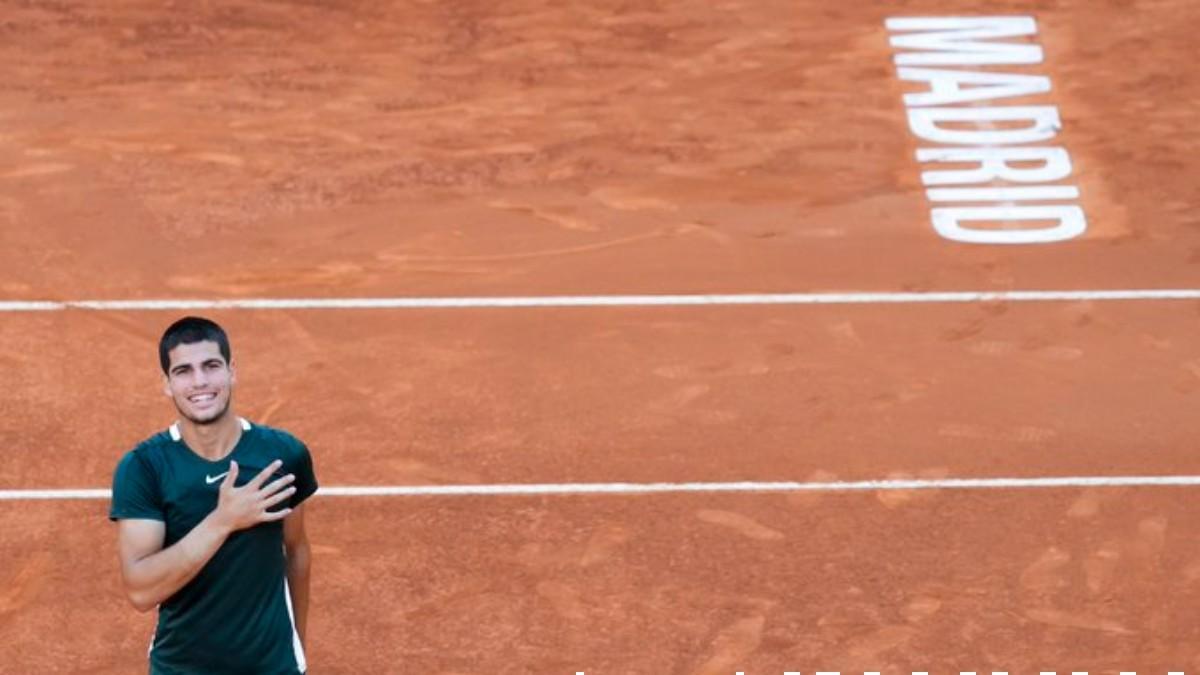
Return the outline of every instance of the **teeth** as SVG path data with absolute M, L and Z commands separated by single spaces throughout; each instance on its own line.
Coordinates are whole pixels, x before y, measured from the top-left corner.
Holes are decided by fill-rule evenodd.
M 215 394 L 203 394 L 198 396 L 190 397 L 190 401 L 197 402 L 201 402 L 210 400 L 215 398 Z

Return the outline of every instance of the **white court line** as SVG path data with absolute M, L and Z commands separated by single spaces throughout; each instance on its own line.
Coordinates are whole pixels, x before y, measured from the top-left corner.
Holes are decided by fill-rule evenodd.
M 629 295 L 525 296 L 330 298 L 167 299 L 147 300 L 0 301 L 0 312 L 44 312 L 76 309 L 98 311 L 149 311 L 227 309 L 448 309 L 475 308 L 604 307 L 747 305 L 880 304 L 924 304 L 937 303 L 1162 300 L 1200 300 L 1200 289 L 1130 289 L 1126 290 L 1056 290 L 929 292 L 844 292 L 753 294 Z
M 925 479 L 810 482 L 705 482 L 500 484 L 401 486 L 336 486 L 320 488 L 317 495 L 333 497 L 394 496 L 496 496 L 636 494 L 739 492 L 839 492 L 897 490 L 954 490 L 1103 487 L 1187 487 L 1200 486 L 1200 476 L 1180 475 L 1176 476 L 1129 476 Z M 109 499 L 112 493 L 106 489 L 33 489 L 29 490 L 0 490 L 0 500 Z

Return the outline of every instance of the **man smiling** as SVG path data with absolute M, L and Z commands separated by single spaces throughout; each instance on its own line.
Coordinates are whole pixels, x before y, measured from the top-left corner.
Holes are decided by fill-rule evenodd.
M 294 675 L 307 670 L 303 644 L 307 619 L 310 558 L 302 502 L 318 489 L 310 455 L 304 444 L 285 431 L 251 423 L 233 414 L 232 397 L 236 376 L 228 339 L 222 327 L 207 319 L 189 316 L 168 326 L 159 343 L 159 357 L 164 376 L 164 393 L 172 400 L 180 418 L 166 430 L 146 439 L 121 459 L 114 474 L 110 519 L 118 522 L 118 545 L 124 588 L 132 604 L 142 612 L 159 607 L 158 620 L 149 655 L 151 675 L 243 674 L 248 675 Z

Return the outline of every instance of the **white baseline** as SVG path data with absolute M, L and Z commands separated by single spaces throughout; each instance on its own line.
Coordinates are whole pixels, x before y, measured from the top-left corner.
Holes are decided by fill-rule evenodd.
M 568 496 L 614 494 L 621 495 L 682 493 L 759 492 L 840 492 L 906 490 L 982 490 L 995 489 L 1155 487 L 1200 487 L 1200 474 L 1167 476 L 1082 476 L 1069 477 L 904 479 L 810 482 L 777 481 L 695 482 L 492 484 L 369 486 L 335 486 L 319 488 L 317 497 L 435 496 L 519 496 L 552 495 Z M 0 500 L 109 499 L 112 491 L 105 489 L 30 489 L 26 490 L 0 490 Z
M 306 309 L 319 310 L 342 309 L 436 309 L 669 306 L 792 305 L 895 304 L 935 304 L 940 303 L 1187 300 L 1200 299 L 1200 289 L 1178 289 L 1044 290 L 893 292 L 828 292 L 760 294 L 691 294 L 430 297 L 184 299 L 124 300 L 14 300 L 0 301 L 0 312 L 48 312 L 72 310 L 107 311 L 167 311 L 217 309 Z

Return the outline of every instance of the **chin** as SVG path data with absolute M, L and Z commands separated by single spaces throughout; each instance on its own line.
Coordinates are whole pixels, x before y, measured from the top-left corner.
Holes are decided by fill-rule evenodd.
M 226 411 L 221 411 L 221 412 L 209 417 L 200 417 L 188 416 L 189 421 L 201 426 L 213 424 L 221 420 L 225 415 Z

